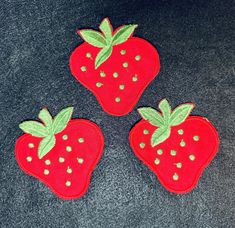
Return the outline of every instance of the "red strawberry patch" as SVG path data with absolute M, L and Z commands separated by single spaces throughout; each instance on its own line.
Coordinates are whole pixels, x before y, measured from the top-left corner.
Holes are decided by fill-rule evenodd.
M 194 107 L 194 105 L 190 103 L 184 104 L 179 106 L 172 111 L 170 106 L 166 99 L 163 99 L 159 105 L 160 113 L 154 109 L 149 107 L 145 107 L 138 109 L 139 113 L 144 118 L 134 126 L 131 131 L 129 137 L 130 143 L 133 150 L 137 157 L 145 163 L 155 174 L 161 183 L 168 191 L 176 193 L 186 193 L 192 190 L 196 185 L 203 171 L 209 164 L 217 153 L 219 142 L 218 134 L 215 128 L 206 118 L 198 116 L 188 116 Z
M 47 109 L 40 110 L 39 117 L 43 123 L 35 121 L 25 121 L 18 126 L 26 133 L 17 140 L 15 150 L 16 159 L 21 169 L 30 175 L 36 177 L 44 183 L 58 196 L 64 199 L 74 199 L 83 196 L 87 191 L 90 181 L 91 174 L 99 160 L 102 154 L 104 143 L 103 135 L 100 128 L 95 124 L 87 120 L 81 119 L 77 119 L 71 120 L 73 108 L 69 107 L 58 113 L 54 119 L 51 116 Z
M 107 18 L 102 21 L 99 27 L 102 33 L 89 29 L 81 30 L 78 32 L 85 42 L 76 48 L 73 52 L 70 58 L 70 68 L 72 73 L 76 79 L 94 94 L 104 110 L 111 115 L 120 116 L 124 115 L 130 112 L 134 107 L 143 92 L 150 82 L 155 78 L 159 71 L 160 67 L 159 55 L 156 49 L 147 41 L 141 38 L 131 36 L 138 25 L 125 25 L 118 28 L 113 32 L 112 26 Z

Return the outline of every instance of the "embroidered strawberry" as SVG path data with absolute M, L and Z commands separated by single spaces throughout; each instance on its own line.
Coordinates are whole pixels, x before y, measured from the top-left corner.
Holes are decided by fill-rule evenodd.
M 157 50 L 147 41 L 141 38 L 131 36 L 138 25 L 124 25 L 113 31 L 112 27 L 108 19 L 106 17 L 99 26 L 101 33 L 90 29 L 86 29 L 78 31 L 78 34 L 83 38 L 85 42 L 76 48 L 73 52 L 70 58 L 70 69 L 75 78 L 91 91 L 92 91 L 105 111 L 112 115 L 120 116 L 129 113 L 134 107 L 144 90 L 148 85 L 156 76 L 159 72 L 160 66 L 159 56 Z
M 78 198 L 85 194 L 89 186 L 91 173 L 101 157 L 104 143 L 104 139 L 101 131 L 99 127 L 90 121 L 82 119 L 70 119 L 73 111 L 73 107 L 68 107 L 57 114 L 54 120 L 47 109 L 42 109 L 39 114 L 39 118 L 42 120 L 43 124 L 36 121 L 25 121 L 18 126 L 26 133 L 17 140 L 15 150 L 16 159 L 20 167 L 27 173 L 37 178 L 47 185 L 56 195 L 64 199 L 73 199 Z
M 219 143 L 218 135 L 214 127 L 206 118 L 198 116 L 188 116 L 194 107 L 190 102 L 179 106 L 172 112 L 169 104 L 165 98 L 159 104 L 160 113 L 153 108 L 147 107 L 139 108 L 138 110 L 143 119 L 134 126 L 130 133 L 129 138 L 131 146 L 136 156 L 146 164 L 156 175 L 163 186 L 171 192 L 178 193 L 187 193 L 195 187 L 203 171 L 209 164 L 217 152 Z

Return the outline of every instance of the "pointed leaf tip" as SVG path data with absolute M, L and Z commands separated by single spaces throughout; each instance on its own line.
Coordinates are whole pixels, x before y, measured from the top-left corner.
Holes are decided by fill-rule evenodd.
M 50 152 L 51 149 L 55 146 L 56 140 L 54 135 L 50 135 L 42 139 L 40 143 L 39 142 L 38 151 L 38 155 L 39 159 L 43 158 L 48 152 Z
M 40 137 L 46 137 L 48 134 L 48 132 L 45 126 L 42 124 L 36 121 L 25 121 L 20 124 L 19 123 L 19 128 L 26 133 L 33 135 L 31 136 Z

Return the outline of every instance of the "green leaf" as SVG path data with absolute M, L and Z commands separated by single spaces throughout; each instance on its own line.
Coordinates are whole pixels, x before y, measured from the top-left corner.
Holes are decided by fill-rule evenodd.
M 117 30 L 113 37 L 112 45 L 113 43 L 113 45 L 117 45 L 122 43 L 126 41 L 133 33 L 135 29 L 138 26 L 136 25 L 125 25 L 121 27 L 119 27 L 121 28 Z
M 142 107 L 144 108 L 139 108 L 138 111 L 143 118 L 144 119 L 149 121 L 152 125 L 160 127 L 164 125 L 164 120 L 162 116 L 161 116 L 159 112 L 158 112 L 154 109 L 150 107 Z
M 39 137 L 44 137 L 48 135 L 48 132 L 45 126 L 42 124 L 36 121 L 25 121 L 20 124 L 19 123 L 19 128 L 23 130 L 26 133 L 28 133 L 32 135 L 32 136 Z
M 52 126 L 52 131 L 55 135 L 56 134 L 64 130 L 66 127 L 68 123 L 71 118 L 73 110 L 73 107 L 70 107 L 66 108 L 59 112 L 54 119 Z
M 170 117 L 170 125 L 172 126 L 176 126 L 184 122 L 191 112 L 194 107 L 194 105 L 189 103 L 190 104 L 184 104 L 179 106 L 175 108 Z
M 170 127 L 161 127 L 157 129 L 156 129 L 152 135 L 151 140 L 151 146 L 153 147 L 163 142 L 168 138 L 169 138 L 171 130 L 170 131 Z
M 51 114 L 50 115 L 49 111 L 45 108 L 40 111 L 38 116 L 47 127 L 50 127 L 52 124 L 53 120 Z
M 54 135 L 50 135 L 48 136 L 41 140 L 41 141 L 38 147 L 38 155 L 39 159 L 40 159 L 46 155 L 55 145 L 56 140 Z
M 110 43 L 112 39 L 112 27 L 109 20 L 107 19 L 109 18 L 105 18 L 101 23 L 99 27 L 101 31 L 102 31 L 105 36 L 107 40 L 107 43 Z
M 107 44 L 105 39 L 103 35 L 100 33 L 96 31 L 88 29 L 84 29 L 86 30 L 80 30 L 79 33 L 84 40 L 85 41 L 92 45 L 93 46 L 101 48 L 105 47 Z
M 166 99 L 162 99 L 164 100 L 160 101 L 159 105 L 159 109 L 160 109 L 163 115 L 164 121 L 166 126 L 167 125 L 169 124 L 169 122 L 171 112 L 171 108 L 167 100 Z
M 108 47 L 103 48 L 98 54 L 96 57 L 95 62 L 95 69 L 96 69 L 109 58 L 112 52 L 112 46 L 108 46 Z

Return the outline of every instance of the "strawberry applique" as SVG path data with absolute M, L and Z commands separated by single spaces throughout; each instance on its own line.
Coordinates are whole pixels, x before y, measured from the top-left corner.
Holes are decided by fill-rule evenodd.
M 155 174 L 161 183 L 168 191 L 176 193 L 186 193 L 192 190 L 196 185 L 203 171 L 209 164 L 216 154 L 218 149 L 219 141 L 218 134 L 215 128 L 205 117 L 195 116 L 188 116 L 194 107 L 190 102 L 179 106 L 172 111 L 170 106 L 166 99 L 163 99 L 159 104 L 160 113 L 153 108 L 147 107 L 139 108 L 138 110 L 143 119 L 134 126 L 131 131 L 129 137 L 130 143 L 133 150 L 137 157 L 145 163 Z
M 42 109 L 39 114 L 39 117 L 43 123 L 35 121 L 25 121 L 18 126 L 26 133 L 17 140 L 15 150 L 16 160 L 23 171 L 37 178 L 47 185 L 56 195 L 64 199 L 73 199 L 78 198 L 84 195 L 88 188 L 92 171 L 98 162 L 102 154 L 104 143 L 104 138 L 100 128 L 95 124 L 87 120 L 81 119 L 75 119 L 71 120 L 73 109 L 72 107 L 68 107 L 57 114 L 54 120 L 47 109 Z
M 76 48 L 73 52 L 70 58 L 70 69 L 75 78 L 88 89 L 93 92 L 99 102 L 104 110 L 111 115 L 120 116 L 124 115 L 130 112 L 134 107 L 144 90 L 148 85 L 156 76 L 159 72 L 160 66 L 159 56 L 157 50 L 147 41 L 141 38 L 131 36 L 138 25 L 124 25 L 113 31 L 112 27 L 108 19 L 106 17 L 99 26 L 101 33 L 90 29 L 86 29 L 78 31 L 78 34 L 83 38 L 85 42 Z

